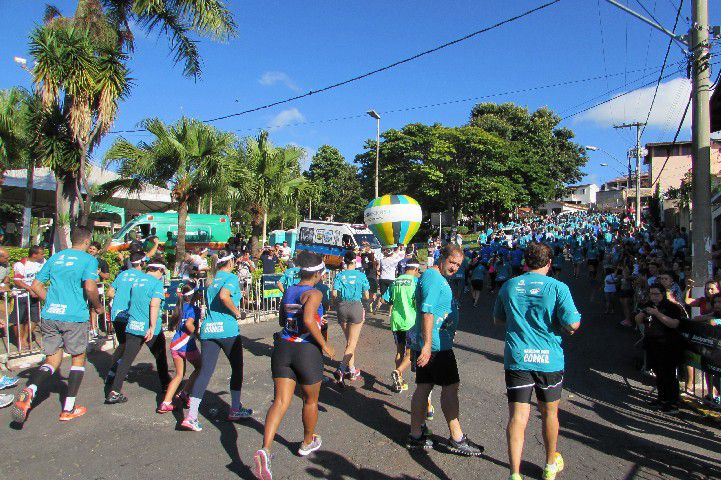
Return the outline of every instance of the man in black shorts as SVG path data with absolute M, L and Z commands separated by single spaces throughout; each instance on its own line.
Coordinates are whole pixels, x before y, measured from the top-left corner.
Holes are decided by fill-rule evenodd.
M 530 399 L 535 390 L 543 424 L 543 436 L 546 452 L 546 464 L 543 474 L 543 480 L 554 480 L 564 466 L 563 459 L 556 450 L 558 435 L 558 410 L 562 390 L 564 367 L 564 356 L 561 344 L 561 333 L 573 334 L 579 327 L 581 316 L 574 304 L 568 286 L 559 281 L 547 276 L 552 264 L 552 249 L 547 245 L 532 241 L 525 251 L 525 261 L 530 271 L 507 281 L 499 292 L 494 309 L 494 320 L 496 324 L 506 324 L 506 339 L 504 355 L 505 378 L 509 405 L 509 421 L 507 427 L 508 452 L 511 475 L 509 480 L 521 480 L 520 467 L 526 427 L 530 413 Z
M 419 279 L 416 293 L 417 315 L 415 325 L 409 330 L 407 338 L 411 349 L 411 361 L 416 364 L 416 389 L 413 395 L 411 407 L 411 430 L 406 444 L 409 449 L 432 449 L 433 444 L 424 425 L 427 412 L 428 398 L 435 385 L 441 386 L 441 406 L 450 431 L 448 449 L 455 453 L 467 456 L 480 456 L 484 448 L 474 443 L 463 433 L 459 420 L 459 373 L 453 349 L 453 341 L 458 323 L 458 308 L 447 280 L 456 273 L 464 259 L 464 253 L 460 246 L 448 243 L 443 249 L 436 265 L 427 269 Z

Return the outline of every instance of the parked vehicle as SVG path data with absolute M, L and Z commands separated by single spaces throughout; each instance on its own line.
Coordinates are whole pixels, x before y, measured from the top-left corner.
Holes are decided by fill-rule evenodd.
M 352 224 L 311 220 L 301 222 L 298 228 L 298 235 L 295 247 L 296 251 L 307 250 L 323 255 L 326 265 L 332 267 L 340 267 L 342 263 L 345 252 L 362 246 L 363 242 L 368 242 L 379 259 L 381 254 L 381 245 L 367 226 L 363 224 Z
M 108 250 L 113 251 L 126 250 L 129 244 L 135 237 L 136 232 L 140 232 L 143 241 L 153 236 L 157 236 L 162 244 L 167 238 L 167 232 L 173 233 L 173 238 L 177 240 L 178 220 L 178 214 L 174 212 L 166 212 L 158 213 L 154 212 L 138 216 L 130 221 L 114 235 Z M 231 227 L 229 218 L 225 215 L 197 214 L 188 214 L 186 225 L 186 248 L 207 247 L 213 249 L 219 249 L 223 247 L 231 236 Z

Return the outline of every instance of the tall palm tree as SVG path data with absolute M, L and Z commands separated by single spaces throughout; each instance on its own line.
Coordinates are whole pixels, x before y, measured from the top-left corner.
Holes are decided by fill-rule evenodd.
M 79 0 L 73 17 L 62 17 L 57 7 L 47 6 L 45 16 L 45 24 L 35 30 L 31 36 L 31 53 L 36 61 L 32 71 L 35 87 L 40 92 L 45 109 L 55 106 L 60 110 L 71 135 L 71 143 L 79 152 L 77 165 L 64 171 L 64 176 L 56 175 L 58 187 L 57 196 L 70 198 L 69 206 L 77 203 L 80 207 L 79 223 L 86 224 L 90 213 L 90 190 L 86 175 L 89 156 L 109 130 L 116 116 L 118 104 L 128 93 L 130 84 L 127 60 L 134 50 L 132 24 L 147 32 L 158 31 L 167 35 L 176 63 L 183 62 L 185 75 L 197 78 L 201 71 L 200 55 L 196 43 L 189 35 L 196 34 L 222 40 L 228 39 L 235 34 L 235 26 L 230 13 L 220 0 Z M 74 212 L 61 210 L 64 204 L 57 209 L 61 215 L 74 217 Z M 86 193 L 85 200 L 80 192 L 84 189 Z
M 155 137 L 149 144 L 142 141 L 135 145 L 121 137 L 116 140 L 105 155 L 104 166 L 113 163 L 119 163 L 118 172 L 123 178 L 103 184 L 102 195 L 106 196 L 121 188 L 138 191 L 143 185 L 150 184 L 170 188 L 173 200 L 177 204 L 178 220 L 177 258 L 182 259 L 185 253 L 186 222 L 190 203 L 212 193 L 222 191 L 226 188 L 231 166 L 230 152 L 237 139 L 232 133 L 224 132 L 196 120 L 182 118 L 174 125 L 167 125 L 157 118 L 143 121 L 143 127 Z
M 0 90 L 0 178 L 8 168 L 26 168 L 26 188 L 23 215 L 22 239 L 21 246 L 29 247 L 31 214 L 33 190 L 34 169 L 36 165 L 36 157 L 31 153 L 33 137 L 30 116 L 30 106 L 31 98 L 29 93 L 21 88 L 13 88 L 5 90 Z
M 235 173 L 233 183 L 251 216 L 251 251 L 255 257 L 260 252 L 259 238 L 262 234 L 262 244 L 266 241 L 267 235 L 268 213 L 270 208 L 280 208 L 287 203 L 289 197 L 308 181 L 300 173 L 299 159 L 304 155 L 303 150 L 296 146 L 274 147 L 268 137 L 268 132 L 264 131 L 256 138 L 247 138 L 236 150 Z

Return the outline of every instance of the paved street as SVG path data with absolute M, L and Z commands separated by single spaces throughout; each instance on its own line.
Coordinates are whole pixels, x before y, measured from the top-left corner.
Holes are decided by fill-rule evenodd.
M 269 370 L 271 336 L 278 326 L 273 322 L 244 327 L 246 372 L 242 401 L 256 410 L 255 419 L 234 425 L 223 420 L 230 399 L 227 385 L 229 366 L 222 360 L 201 406 L 202 433 L 176 431 L 179 416 L 155 414 L 157 380 L 148 351 L 143 351 L 124 389 L 131 401 L 121 406 L 103 406 L 101 376 L 107 371 L 110 354 L 102 352 L 91 355 L 78 403 L 89 407 L 87 416 L 67 424 L 58 423 L 60 383 L 53 383 L 51 395 L 36 406 L 22 431 L 10 427 L 10 409 L 0 410 L 0 478 L 101 479 L 251 478 L 252 455 L 261 443 L 263 418 L 274 394 Z M 492 297 L 484 292 L 482 305 L 475 309 L 467 300 L 462 306 L 460 330 L 455 341 L 461 376 L 461 422 L 469 437 L 487 447 L 484 458 L 468 459 L 437 451 L 409 454 L 402 446 L 408 431 L 410 391 L 398 395 L 389 390 L 393 343 L 385 318 L 371 316 L 362 334 L 358 358 L 364 380 L 341 391 L 335 387 L 323 386 L 318 431 L 325 441 L 322 450 L 302 460 L 295 452 L 301 439 L 300 400 L 296 399 L 281 427 L 274 448 L 274 472 L 277 479 L 319 478 L 332 479 L 507 479 L 505 428 L 507 414 L 502 365 L 502 331 L 491 324 Z M 639 352 L 632 347 L 636 337 L 602 314 L 602 295 L 584 279 L 572 284 L 572 293 L 584 317 L 581 331 L 566 342 L 567 361 L 566 388 L 562 402 L 560 450 L 566 458 L 566 469 L 558 478 L 575 479 L 690 479 L 721 478 L 721 444 L 718 426 L 685 409 L 676 419 L 645 409 L 651 386 L 633 367 Z M 528 478 L 539 478 L 544 459 L 539 416 L 533 414 L 527 437 L 523 473 Z M 434 392 L 437 415 L 431 426 L 440 442 L 447 436 L 438 398 Z M 341 331 L 331 322 L 331 338 L 337 352 L 342 349 Z

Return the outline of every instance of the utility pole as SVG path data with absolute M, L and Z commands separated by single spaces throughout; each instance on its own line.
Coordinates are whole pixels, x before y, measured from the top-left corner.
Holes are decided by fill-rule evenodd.
M 635 226 L 639 227 L 641 223 L 641 156 L 642 152 L 641 147 L 641 127 L 645 126 L 646 124 L 642 122 L 636 122 L 632 123 L 613 126 L 615 129 L 636 127 L 636 147 L 633 149 L 636 159 L 635 202 Z M 631 171 L 630 162 L 631 154 L 629 151 L 629 161 L 628 165 L 629 175 L 629 183 L 630 181 Z
M 710 69 L 709 60 L 710 52 L 709 33 L 712 29 L 708 19 L 708 0 L 692 0 L 692 25 L 688 36 L 679 35 L 664 28 L 657 23 L 648 19 L 615 0 L 605 0 L 669 36 L 684 48 L 688 48 L 691 60 L 692 96 L 692 187 L 692 277 L 701 293 L 703 282 L 710 277 L 709 272 L 711 233 L 710 188 L 710 110 L 709 106 L 710 88 Z M 712 27 L 718 38 L 718 27 Z
M 702 285 L 709 275 L 711 236 L 710 185 L 710 113 L 709 102 L 710 80 L 709 49 L 708 0 L 692 0 L 691 54 L 693 87 L 692 124 L 692 227 L 692 277 L 698 285 Z

